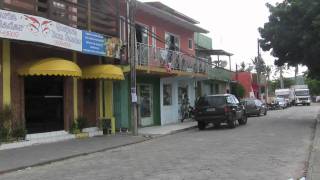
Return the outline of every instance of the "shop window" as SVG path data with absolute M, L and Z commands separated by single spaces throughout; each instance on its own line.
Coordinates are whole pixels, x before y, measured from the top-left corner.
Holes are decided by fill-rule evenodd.
M 166 106 L 172 105 L 172 85 L 170 84 L 164 84 L 163 87 L 163 105 Z

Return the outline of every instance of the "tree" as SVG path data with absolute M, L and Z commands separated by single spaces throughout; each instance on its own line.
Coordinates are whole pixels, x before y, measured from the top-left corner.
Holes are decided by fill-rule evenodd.
M 306 78 L 306 84 L 308 85 L 310 92 L 311 95 L 320 95 L 320 81 L 316 79 L 308 78 Z
M 276 80 L 269 82 L 270 84 L 270 91 L 275 91 L 275 89 L 279 89 L 281 88 L 281 84 L 279 79 L 277 80 Z M 293 85 L 295 84 L 293 80 L 288 78 L 284 78 L 283 80 L 283 84 L 284 84 L 283 88 L 289 88 Z
M 231 91 L 232 91 L 231 93 L 235 95 L 238 99 L 240 99 L 244 98 L 245 94 L 245 89 L 242 85 L 238 83 L 234 83 L 233 85 L 232 83 Z
M 252 62 L 255 67 L 255 68 L 257 75 L 257 83 L 259 86 L 258 91 L 260 97 L 261 94 L 261 87 L 260 89 L 261 76 L 265 71 L 266 66 L 264 61 L 260 55 L 256 57 L 252 60 Z
M 246 65 L 244 61 L 242 61 L 240 65 L 240 69 L 239 70 L 240 72 L 244 72 L 246 69 Z
M 271 72 L 272 71 L 271 66 L 266 66 L 265 69 L 264 75 L 265 74 L 267 78 L 266 91 L 266 98 L 268 101 L 269 93 L 269 87 L 270 83 L 269 85 Z
M 269 17 L 269 22 L 265 23 L 263 28 L 259 28 L 259 31 L 262 38 L 260 41 L 261 48 L 265 51 L 270 51 L 273 56 L 278 58 L 275 62 L 276 65 L 281 66 L 287 62 L 290 66 L 295 66 L 298 64 L 302 64 L 307 66 L 310 72 L 310 75 L 320 79 L 320 64 L 318 60 L 320 56 L 320 0 L 285 0 L 284 2 L 278 3 L 274 6 L 270 4 L 266 4 L 271 14 Z

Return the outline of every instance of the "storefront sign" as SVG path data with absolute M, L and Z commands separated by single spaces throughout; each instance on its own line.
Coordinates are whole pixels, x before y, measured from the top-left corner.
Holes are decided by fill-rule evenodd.
M 44 18 L 30 15 L 13 12 L 4 10 L 0 10 L 0 37 L 4 38 L 21 40 L 42 43 L 73 50 L 82 52 L 82 31 Z
M 100 34 L 92 32 L 84 31 L 82 33 L 83 38 L 82 45 L 82 50 L 84 53 L 96 55 L 102 56 L 106 56 L 106 40 L 104 36 Z
M 94 55 L 105 56 L 113 58 L 120 58 L 121 42 L 119 38 L 108 38 L 101 34 L 93 32 L 83 31 L 60 23 L 40 17 L 19 13 L 4 10 L 0 10 L 0 37 L 3 38 L 21 40 L 33 42 L 37 42 L 72 50 Z

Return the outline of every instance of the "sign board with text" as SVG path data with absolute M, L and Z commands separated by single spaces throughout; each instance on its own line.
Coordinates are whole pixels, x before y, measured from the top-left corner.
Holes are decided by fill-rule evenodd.
M 10 39 L 22 40 L 26 41 L 37 42 L 51 45 L 72 50 L 78 51 L 82 52 L 82 31 L 75 28 L 40 17 L 19 13 L 4 10 L 0 10 L 0 37 Z

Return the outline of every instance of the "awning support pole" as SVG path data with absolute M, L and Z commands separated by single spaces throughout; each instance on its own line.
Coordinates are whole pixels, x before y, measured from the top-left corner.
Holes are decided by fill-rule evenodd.
M 10 41 L 6 39 L 3 39 L 2 42 L 3 42 L 2 51 L 2 60 L 3 86 L 3 107 L 6 105 L 11 105 L 11 65 L 10 46 Z

